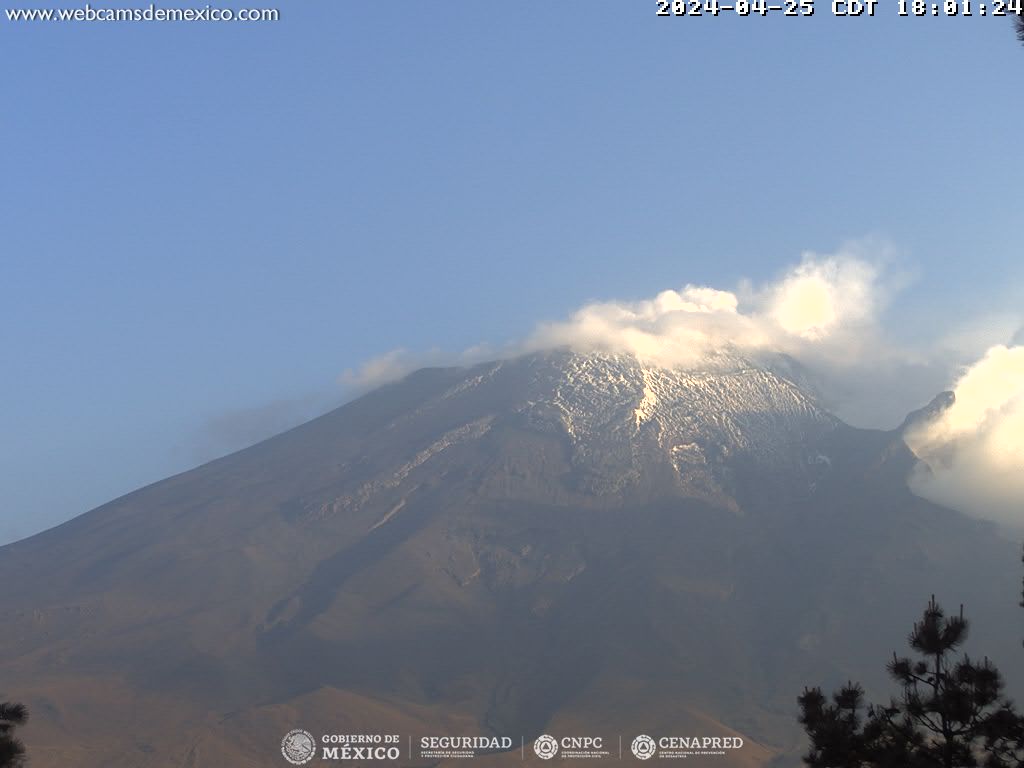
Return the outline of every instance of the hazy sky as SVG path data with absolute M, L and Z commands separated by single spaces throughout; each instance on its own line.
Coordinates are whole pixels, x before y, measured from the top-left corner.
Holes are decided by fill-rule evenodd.
M 1024 165 L 1018 148 L 1024 108 L 1017 86 L 1024 58 L 1007 18 L 898 18 L 895 0 L 880 5 L 875 18 L 835 19 L 821 0 L 814 18 L 655 18 L 655 2 L 398 2 L 281 0 L 281 22 L 262 24 L 14 24 L 0 19 L 2 85 L 0 188 L 3 241 L 0 247 L 0 542 L 28 535 L 343 398 L 340 373 L 393 348 L 449 350 L 525 337 L 538 321 L 560 319 L 589 300 L 641 298 L 689 283 L 726 286 L 774 279 L 805 250 L 831 252 L 852 240 L 886 242 L 905 287 L 886 311 L 908 343 L 965 320 L 1010 311 L 1022 303 Z

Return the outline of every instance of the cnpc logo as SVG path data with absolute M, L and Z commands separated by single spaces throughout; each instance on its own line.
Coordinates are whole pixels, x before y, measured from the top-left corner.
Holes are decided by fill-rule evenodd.
M 534 743 L 533 748 L 536 755 L 544 760 L 552 759 L 557 755 L 559 747 L 556 739 L 550 735 L 544 734 L 537 738 Z
M 560 751 L 573 754 L 567 756 L 580 756 L 576 753 L 594 751 L 603 749 L 603 737 L 575 736 L 564 737 L 559 740 L 552 736 L 546 734 L 537 738 L 534 744 L 534 750 L 538 757 L 545 760 L 554 758 Z

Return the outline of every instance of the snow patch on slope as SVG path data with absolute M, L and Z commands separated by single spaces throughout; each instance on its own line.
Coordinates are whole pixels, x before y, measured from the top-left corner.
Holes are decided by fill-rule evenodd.
M 645 365 L 630 355 L 609 353 L 565 354 L 537 360 L 531 398 L 520 407 L 532 420 L 543 421 L 554 413 L 572 443 L 574 464 L 589 471 L 594 491 L 615 492 L 637 479 L 644 468 L 660 457 L 673 465 L 680 479 L 695 480 L 695 472 L 707 475 L 714 460 L 742 454 L 765 466 L 796 461 L 796 449 L 810 438 L 834 428 L 839 423 L 793 383 L 739 355 L 720 353 L 694 369 L 668 368 Z

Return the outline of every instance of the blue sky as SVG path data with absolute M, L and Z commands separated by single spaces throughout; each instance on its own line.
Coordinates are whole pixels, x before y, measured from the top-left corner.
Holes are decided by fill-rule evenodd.
M 523 337 L 538 320 L 561 318 L 588 299 L 644 297 L 688 282 L 732 286 L 740 279 L 769 280 L 806 250 L 829 251 L 852 239 L 874 237 L 893 244 L 913 282 L 888 312 L 909 338 L 959 317 L 1021 305 L 1023 230 L 1019 225 L 1024 176 L 1018 146 L 1024 111 L 1016 86 L 1024 59 L 1007 18 L 898 18 L 894 0 L 873 18 L 835 19 L 820 0 L 814 18 L 655 18 L 653 2 L 388 3 L 281 0 L 281 22 L 261 24 L 19 24 L 0 20 L 0 59 L 3 63 L 0 283 L 0 542 L 32 534 L 148 482 L 191 466 L 240 440 L 232 420 L 320 407 L 341 397 L 339 373 L 392 348 L 447 350 Z

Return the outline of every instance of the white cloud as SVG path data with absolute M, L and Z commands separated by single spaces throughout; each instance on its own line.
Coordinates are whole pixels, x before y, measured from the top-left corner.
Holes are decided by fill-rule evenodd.
M 757 338 L 758 328 L 737 311 L 738 299 L 733 293 L 702 287 L 687 286 L 680 291 L 664 291 L 653 299 L 634 302 L 613 302 L 589 304 L 576 311 L 567 321 L 540 326 L 526 342 L 526 349 L 543 349 L 567 345 L 580 351 L 603 350 L 629 353 L 653 364 L 672 366 L 693 364 L 705 357 L 707 353 L 727 342 L 740 346 L 759 346 L 768 340 Z
M 356 369 L 347 369 L 340 375 L 339 380 L 350 393 L 359 393 L 401 378 L 416 368 L 418 359 L 409 354 L 405 349 L 399 348 L 380 355 L 367 361 Z
M 921 496 L 971 514 L 1016 524 L 1024 521 L 1024 402 L 1024 347 L 996 345 L 961 376 L 954 386 L 955 402 L 933 419 L 907 432 L 907 443 L 928 466 L 920 466 L 911 479 L 911 488 Z
M 912 357 L 884 341 L 876 321 L 893 289 L 894 277 L 880 266 L 892 258 L 892 249 L 884 244 L 864 242 L 850 245 L 833 254 L 805 253 L 800 262 L 781 273 L 777 279 L 757 287 L 743 281 L 733 290 L 689 284 L 644 300 L 590 302 L 564 320 L 538 325 L 524 341 L 496 348 L 484 343 L 457 355 L 445 355 L 436 350 L 415 356 L 399 348 L 344 373 L 339 380 L 351 394 L 398 379 L 421 365 L 465 364 L 557 347 L 569 347 L 582 352 L 601 350 L 631 354 L 649 364 L 671 367 L 701 366 L 710 354 L 727 348 L 753 355 L 763 352 L 785 352 L 809 366 L 820 379 L 827 406 L 860 426 L 896 426 L 909 411 L 946 383 L 947 369 Z M 880 382 L 895 388 L 884 401 L 877 396 Z
M 883 293 L 879 288 L 879 268 L 854 254 L 822 255 L 806 254 L 801 263 L 784 274 L 778 281 L 757 289 L 747 288 L 742 302 L 738 293 L 704 286 L 687 285 L 680 290 L 663 291 L 652 299 L 630 302 L 602 302 L 589 304 L 576 311 L 567 321 L 541 325 L 524 344 L 527 349 L 567 346 L 583 351 L 598 349 L 628 353 L 654 365 L 683 366 L 700 364 L 709 353 L 729 346 L 739 351 L 774 350 L 797 353 L 811 345 L 827 342 L 852 332 L 864 333 L 871 327 Z
M 338 377 L 338 381 L 343 387 L 347 396 L 356 396 L 372 389 L 398 380 L 418 369 L 431 366 L 468 365 L 503 356 L 488 344 L 480 344 L 457 355 L 447 354 L 437 348 L 415 353 L 402 348 L 397 348 L 369 360 L 354 369 L 347 369 Z
M 873 318 L 877 302 L 875 294 L 879 268 L 860 259 L 849 257 L 830 257 L 822 259 L 807 255 L 802 263 L 770 290 L 770 315 L 780 328 L 787 333 L 811 340 L 824 338 L 841 326 L 868 322 Z

